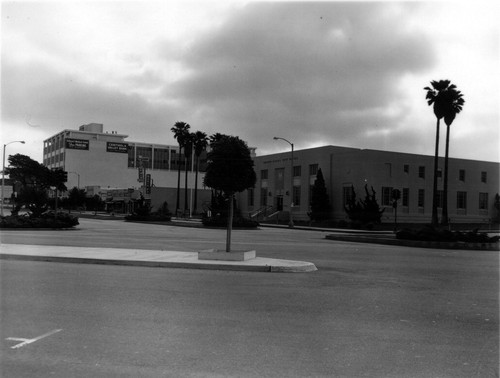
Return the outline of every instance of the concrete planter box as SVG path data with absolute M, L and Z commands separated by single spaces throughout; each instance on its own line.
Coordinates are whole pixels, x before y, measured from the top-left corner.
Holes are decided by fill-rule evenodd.
M 233 261 L 245 261 L 256 258 L 256 250 L 246 251 L 235 251 L 227 252 L 222 250 L 212 249 L 200 251 L 198 253 L 198 260 L 210 260 Z

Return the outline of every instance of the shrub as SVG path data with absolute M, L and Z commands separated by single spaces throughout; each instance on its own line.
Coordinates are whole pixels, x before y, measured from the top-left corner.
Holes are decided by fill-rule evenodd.
M 59 212 L 57 214 L 57 221 L 53 211 L 49 211 L 44 213 L 37 217 L 32 215 L 13 215 L 1 218 L 0 224 L 0 228 L 49 228 L 56 229 L 71 228 L 79 224 L 77 217 L 67 213 Z
M 203 225 L 209 227 L 227 227 L 227 222 L 228 222 L 227 218 L 222 217 L 218 216 L 213 217 L 209 217 L 203 216 L 202 221 Z M 246 218 L 240 217 L 233 218 L 232 226 L 235 228 L 257 228 L 260 224 L 257 222 Z
M 436 229 L 431 226 L 426 226 L 418 230 L 414 230 L 406 228 L 399 231 L 395 234 L 397 239 L 423 241 L 450 242 L 488 243 L 494 243 L 499 241 L 500 237 L 498 236 L 490 237 L 484 233 L 479 233 L 477 229 L 467 232 L 460 232 L 458 231 L 454 232 L 447 230 L 442 230 Z

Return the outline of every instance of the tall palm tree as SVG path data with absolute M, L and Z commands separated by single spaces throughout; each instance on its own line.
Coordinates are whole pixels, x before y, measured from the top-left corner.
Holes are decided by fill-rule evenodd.
M 449 221 L 448 214 L 448 171 L 449 149 L 449 143 L 450 127 L 456 116 L 462 109 L 465 101 L 461 92 L 457 90 L 455 85 L 452 84 L 444 94 L 446 108 L 446 112 L 444 116 L 444 120 L 447 127 L 446 134 L 445 154 L 444 171 L 443 201 L 442 219 L 441 222 L 442 225 L 448 225 Z
M 431 81 L 432 88 L 430 87 L 425 87 L 424 90 L 427 90 L 426 98 L 429 106 L 433 104 L 433 110 L 437 119 L 434 163 L 433 184 L 432 218 L 431 222 L 435 227 L 438 223 L 438 217 L 437 210 L 438 206 L 437 189 L 438 158 L 439 148 L 440 121 L 445 115 L 447 110 L 445 93 L 450 84 L 450 80 L 442 80 L 438 81 Z
M 197 198 L 198 182 L 199 162 L 201 153 L 207 148 L 208 144 L 208 138 L 206 133 L 198 131 L 194 135 L 194 140 L 193 144 L 194 150 L 194 154 L 196 159 L 195 176 L 195 187 L 194 202 L 193 209 L 195 214 L 197 210 Z
M 189 133 L 190 125 L 184 122 L 178 121 L 174 125 L 170 130 L 174 133 L 174 137 L 177 141 L 179 145 L 179 150 L 178 171 L 176 207 L 176 216 L 180 209 L 179 205 L 180 201 L 180 184 L 181 166 L 180 161 L 181 151 L 184 146 L 186 137 Z
M 185 167 L 185 171 L 184 204 L 184 213 L 186 214 L 188 210 L 188 171 L 190 168 L 193 149 L 194 133 L 187 133 L 185 137 L 184 144 Z

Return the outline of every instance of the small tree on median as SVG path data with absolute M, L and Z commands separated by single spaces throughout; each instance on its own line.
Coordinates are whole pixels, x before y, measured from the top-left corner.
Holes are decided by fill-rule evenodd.
M 311 220 L 316 221 L 322 221 L 327 220 L 330 216 L 330 204 L 324 179 L 321 168 L 319 168 L 317 173 L 315 182 L 312 188 L 311 197 L 311 209 L 310 216 Z
M 215 190 L 222 191 L 228 200 L 229 206 L 229 213 L 227 225 L 226 252 L 231 252 L 231 234 L 233 219 L 233 198 L 235 193 L 243 191 L 255 185 L 256 179 L 256 175 L 253 168 L 254 163 L 251 157 L 250 150 L 245 142 L 237 137 L 219 134 L 211 139 L 211 150 L 207 156 L 207 168 L 204 180 L 205 185 Z

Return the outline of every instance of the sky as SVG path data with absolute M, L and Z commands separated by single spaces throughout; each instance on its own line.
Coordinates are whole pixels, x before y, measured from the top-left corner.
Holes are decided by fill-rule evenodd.
M 170 128 L 178 121 L 189 122 L 192 131 L 236 135 L 257 149 L 257 155 L 288 151 L 291 147 L 283 140 L 273 140 L 274 135 L 292 142 L 296 150 L 326 145 L 385 150 L 430 155 L 434 154 L 436 119 L 425 99 L 425 88 L 433 80 L 451 80 L 464 95 L 465 103 L 450 129 L 450 157 L 499 162 L 500 97 L 499 92 L 500 42 L 499 1 L 358 2 L 150 1 L 1 1 L 1 135 L 2 144 L 24 139 L 7 147 L 7 154 L 22 153 L 42 162 L 43 140 L 63 130 L 94 122 L 104 124 L 105 131 L 128 135 L 128 141 L 177 145 Z M 445 127 L 441 127 L 440 155 L 444 154 Z

